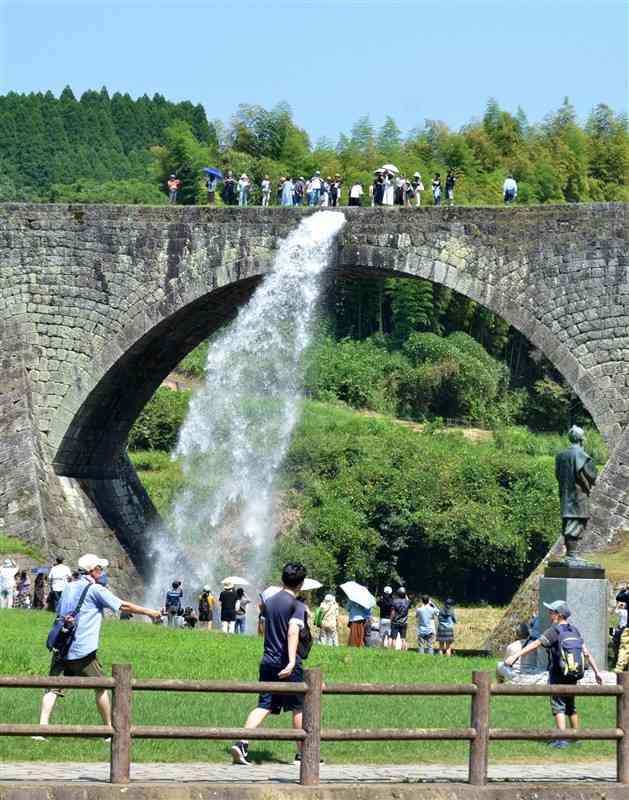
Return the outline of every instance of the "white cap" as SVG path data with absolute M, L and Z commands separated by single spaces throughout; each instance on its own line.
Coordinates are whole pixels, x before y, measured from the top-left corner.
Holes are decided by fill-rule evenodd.
M 105 568 L 109 565 L 109 561 L 94 554 L 84 554 L 78 561 L 78 569 L 83 572 L 89 572 L 98 567 Z
M 13 563 L 10 559 L 6 558 L 8 559 L 4 559 L 3 565 L 6 567 L 12 567 L 13 565 Z
M 208 592 L 212 591 L 209 585 L 204 585 L 203 587 L 203 591 Z
M 324 598 L 325 601 L 330 602 L 334 601 L 334 595 L 330 594 L 326 594 Z
M 383 592 L 384 590 L 384 594 L 392 594 L 392 588 L 389 586 L 385 586 Z

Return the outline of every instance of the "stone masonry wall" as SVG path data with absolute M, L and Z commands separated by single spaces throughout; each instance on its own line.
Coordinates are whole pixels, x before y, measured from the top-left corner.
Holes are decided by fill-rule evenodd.
M 49 553 L 61 548 L 68 555 L 87 547 L 115 552 L 120 573 L 135 581 L 131 562 L 146 573 L 144 531 L 155 513 L 123 450 L 134 418 L 166 375 L 195 345 L 235 314 L 270 267 L 277 244 L 310 211 L 298 209 L 221 209 L 170 207 L 0 205 L 0 529 L 38 543 Z M 627 206 L 620 204 L 519 208 L 342 209 L 348 221 L 340 236 L 334 270 L 359 276 L 390 275 L 420 276 L 444 284 L 485 305 L 523 332 L 559 369 L 583 401 L 611 446 L 612 456 L 598 486 L 589 548 L 607 542 L 618 528 L 629 528 L 629 344 Z

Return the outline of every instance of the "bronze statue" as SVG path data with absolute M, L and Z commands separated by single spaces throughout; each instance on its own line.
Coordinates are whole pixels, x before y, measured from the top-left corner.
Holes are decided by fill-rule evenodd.
M 578 543 L 586 529 L 590 514 L 589 496 L 597 478 L 597 471 L 592 458 L 583 450 L 584 431 L 576 425 L 569 430 L 570 446 L 558 454 L 555 461 L 555 473 L 559 486 L 560 505 L 562 520 L 562 530 L 566 551 L 566 561 L 580 561 L 576 554 Z

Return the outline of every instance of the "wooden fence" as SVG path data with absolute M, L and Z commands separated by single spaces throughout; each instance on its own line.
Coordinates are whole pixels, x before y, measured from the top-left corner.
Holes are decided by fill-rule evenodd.
M 301 785 L 319 785 L 320 746 L 322 741 L 382 741 L 465 740 L 469 742 L 469 784 L 483 785 L 487 782 L 489 742 L 500 740 L 616 740 L 617 782 L 629 785 L 629 673 L 619 674 L 617 686 L 491 685 L 491 672 L 474 671 L 471 684 L 402 684 L 392 685 L 337 683 L 324 684 L 320 669 L 305 670 L 304 683 L 249 683 L 210 681 L 188 681 L 133 678 L 131 665 L 113 665 L 111 678 L 0 677 L 0 687 L 113 689 L 112 725 L 48 725 L 0 724 L 0 736 L 32 736 L 111 737 L 110 782 L 117 784 L 129 783 L 132 739 L 139 739 L 276 740 L 302 742 Z M 132 721 L 133 694 L 138 691 L 179 692 L 304 694 L 303 729 L 260 729 L 154 726 L 135 725 Z M 470 726 L 465 728 L 361 729 L 321 729 L 321 703 L 323 695 L 448 696 L 469 696 L 471 700 Z M 491 696 L 547 696 L 552 694 L 570 696 L 607 696 L 616 698 L 617 719 L 615 728 L 560 731 L 556 728 L 540 729 L 507 729 L 490 727 Z

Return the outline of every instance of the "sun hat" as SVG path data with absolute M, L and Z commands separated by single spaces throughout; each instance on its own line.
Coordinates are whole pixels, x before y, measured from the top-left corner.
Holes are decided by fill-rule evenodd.
M 421 177 L 420 173 L 418 171 L 414 173 L 414 177 Z
M 234 587 L 234 583 L 226 579 L 225 578 L 222 582 L 223 586 L 227 589 L 230 589 Z
M 210 586 L 208 585 L 204 585 L 203 587 L 203 591 L 206 592 L 210 592 L 211 590 Z
M 328 602 L 332 602 L 335 599 L 333 594 L 329 593 L 325 595 L 324 600 Z
M 98 567 L 105 568 L 109 565 L 109 561 L 94 554 L 88 553 L 79 558 L 78 563 L 78 569 L 83 572 L 89 572 Z
M 3 564 L 4 567 L 12 567 L 13 565 L 11 559 L 6 558 L 8 559 L 4 559 Z
M 386 594 L 392 594 L 392 588 L 389 586 L 385 586 L 383 591 L 385 595 Z
M 406 591 L 404 587 L 399 587 L 397 591 L 398 596 L 403 597 L 406 595 Z
M 543 603 L 544 607 L 562 616 L 566 619 L 571 616 L 571 610 L 565 602 L 561 601 L 556 601 L 550 604 L 546 603 Z

